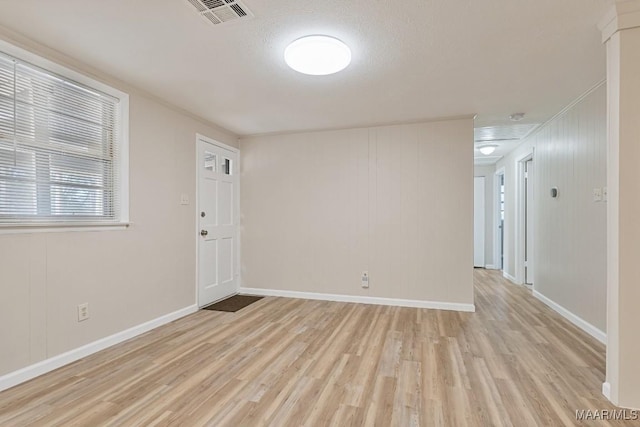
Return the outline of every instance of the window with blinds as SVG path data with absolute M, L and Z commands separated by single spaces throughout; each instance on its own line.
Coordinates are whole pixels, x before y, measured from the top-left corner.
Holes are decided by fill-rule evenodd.
M 0 58 L 0 224 L 44 223 L 115 222 L 120 221 L 120 203 L 119 100 L 111 96 L 9 56 L 2 54 Z

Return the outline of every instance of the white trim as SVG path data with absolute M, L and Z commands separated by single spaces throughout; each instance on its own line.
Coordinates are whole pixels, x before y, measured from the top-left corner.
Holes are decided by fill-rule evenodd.
M 485 264 L 485 269 L 495 270 L 498 269 L 495 265 L 491 264 L 487 264 L 486 266 Z
M 72 223 L 63 222 L 59 223 L 37 223 L 31 224 L 27 223 L 5 224 L 0 224 L 0 235 L 7 234 L 20 234 L 32 232 L 80 232 L 95 231 L 118 230 L 123 230 L 133 225 L 131 222 L 100 222 Z
M 516 159 L 516 171 L 517 175 L 516 190 L 516 219 L 515 240 L 515 282 L 519 284 L 525 283 L 525 249 L 526 241 L 525 237 L 526 233 L 525 226 L 525 201 L 524 197 L 526 189 L 524 188 L 525 172 L 525 163 L 530 160 L 535 163 L 535 149 L 533 146 L 530 151 Z M 535 262 L 535 255 L 532 260 Z M 535 246 L 535 236 L 533 245 Z M 529 220 L 534 221 L 534 219 Z
M 539 292 L 533 289 L 533 295 L 538 299 L 575 325 L 605 345 L 607 344 L 607 338 L 606 333 L 597 328 L 581 318 L 560 305 L 556 303 Z
M 486 176 L 474 176 L 474 225 L 473 229 L 474 243 L 474 267 L 485 267 L 486 253 L 486 180 L 487 182 Z
M 120 186 L 119 190 L 120 200 L 120 222 L 127 223 L 130 221 L 130 143 L 130 107 L 129 94 L 113 89 L 121 94 L 118 111 L 120 122 L 119 130 L 120 180 Z
M 240 154 L 240 152 L 239 148 L 231 146 L 206 136 L 199 133 L 196 133 L 196 144 L 198 140 L 202 140 L 206 142 L 217 146 L 224 149 L 231 151 L 235 153 Z M 235 169 L 239 171 L 239 167 Z
M 62 65 L 14 44 L 0 36 L 0 51 L 24 62 L 73 81 L 118 99 L 117 113 L 120 124 L 118 131 L 118 142 L 120 169 L 120 187 L 118 193 L 120 200 L 120 216 L 117 223 L 99 222 L 92 225 L 96 230 L 103 228 L 112 230 L 125 228 L 130 220 L 129 181 L 130 177 L 129 162 L 129 155 L 130 105 L 129 94 L 115 88 L 87 75 Z M 41 227 L 36 227 L 31 224 L 21 222 L 6 224 L 8 234 L 35 232 L 68 231 L 94 231 L 84 228 L 83 224 L 70 221 L 54 226 L 43 222 Z M 63 230 L 64 226 L 69 228 Z
M 602 42 L 605 43 L 617 32 L 629 29 L 640 27 L 640 2 L 636 1 L 628 1 L 624 2 L 618 1 L 616 4 L 611 6 L 609 10 L 601 20 L 598 25 L 598 27 L 602 33 Z
M 147 332 L 158 327 L 193 313 L 199 309 L 196 305 L 192 305 L 141 324 L 93 342 L 69 351 L 7 374 L 0 377 L 0 391 L 2 391 L 54 370 L 112 346 Z
M 611 392 L 611 386 L 609 382 L 604 382 L 602 385 L 602 394 L 609 400 L 611 400 L 611 396 L 610 398 Z
M 608 81 L 604 78 L 587 90 L 564 107 L 557 113 L 547 120 L 536 127 L 531 131 L 524 137 L 520 139 L 517 146 L 511 151 L 513 151 L 525 143 L 529 138 L 543 130 L 557 119 L 565 114 L 587 97 L 598 89 Z
M 59 75 L 114 97 L 120 100 L 126 99 L 127 103 L 127 108 L 126 112 L 128 113 L 128 103 L 129 95 L 126 93 L 93 78 L 55 62 L 21 47 L 19 47 L 8 41 L 0 37 L 0 50 L 6 54 L 14 57 L 18 59 Z
M 487 178 L 484 176 L 473 176 L 473 267 L 484 267 L 487 248 L 486 239 L 487 222 L 486 217 L 487 210 L 486 205 L 487 197 L 486 193 L 487 185 Z
M 502 257 L 504 261 L 505 255 L 500 253 L 501 242 L 500 235 L 501 231 L 500 228 L 500 207 L 501 203 L 500 198 L 500 181 L 499 177 L 502 175 L 506 184 L 506 168 L 503 166 L 495 171 L 494 176 L 494 200 L 493 198 L 494 206 L 493 205 L 494 213 L 494 221 L 493 246 L 494 252 L 493 259 L 496 264 Z M 495 269 L 500 269 L 499 267 L 495 267 Z M 504 262 L 502 268 L 504 270 Z
M 434 117 L 404 121 L 377 122 L 365 123 L 354 126 L 345 127 L 341 126 L 335 127 L 327 127 L 307 129 L 295 129 L 288 131 L 281 131 L 257 133 L 239 136 L 242 140 L 261 137 L 294 135 L 297 134 L 329 132 L 344 130 L 358 130 L 393 126 L 406 125 L 429 123 L 447 121 L 452 121 L 470 119 L 474 120 L 477 116 L 477 114 L 468 114 L 466 115 Z
M 248 294 L 260 296 L 271 296 L 315 300 L 368 304 L 379 305 L 409 307 L 470 312 L 475 312 L 475 304 L 440 302 L 376 297 L 346 295 L 342 294 L 331 294 L 293 291 L 255 288 L 240 287 L 239 292 L 243 294 Z
M 503 277 L 515 284 L 520 285 L 520 284 L 514 276 L 512 276 L 505 271 L 503 269 Z
M 194 305 L 199 306 L 199 286 L 200 274 L 199 267 L 200 245 L 199 234 L 200 230 L 199 215 L 200 211 L 199 202 L 200 181 L 199 160 L 199 141 L 203 136 L 196 132 L 195 145 L 195 181 L 195 212 L 192 212 L 195 217 L 195 227 L 194 231 L 195 241 L 195 297 Z

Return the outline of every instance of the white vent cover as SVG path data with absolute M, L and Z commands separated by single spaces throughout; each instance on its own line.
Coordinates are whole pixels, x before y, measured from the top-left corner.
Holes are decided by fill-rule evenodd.
M 539 124 L 516 124 L 518 125 L 495 126 L 476 128 L 474 129 L 475 139 L 476 142 L 514 141 L 521 140 L 532 132 Z
M 241 19 L 250 18 L 254 16 L 245 5 L 238 0 L 187 0 L 207 22 L 217 25 Z

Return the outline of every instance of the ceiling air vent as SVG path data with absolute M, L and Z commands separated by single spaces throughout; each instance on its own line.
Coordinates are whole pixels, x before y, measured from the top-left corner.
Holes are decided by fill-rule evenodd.
M 253 15 L 245 5 L 238 0 L 186 0 L 197 10 L 198 14 L 210 23 L 217 25 L 220 24 L 253 17 Z
M 518 124 L 516 125 L 494 126 L 475 128 L 474 130 L 475 142 L 513 141 L 521 140 L 530 134 L 539 124 Z

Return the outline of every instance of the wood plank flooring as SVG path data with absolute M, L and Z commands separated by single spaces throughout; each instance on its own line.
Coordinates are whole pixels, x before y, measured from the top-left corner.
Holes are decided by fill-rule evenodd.
M 6 391 L 0 394 L 0 426 L 99 426 L 178 425 L 191 426 L 507 426 L 632 425 L 624 422 L 575 422 L 575 409 L 614 409 L 599 392 L 605 376 L 605 347 L 533 298 L 527 289 L 507 283 L 496 271 L 475 270 L 477 313 L 468 313 L 278 298 L 265 298 L 234 314 L 204 310 Z

